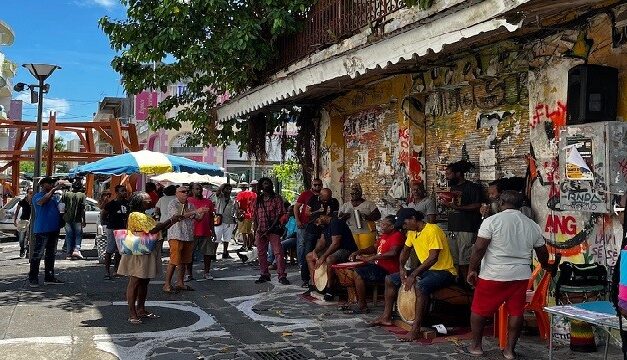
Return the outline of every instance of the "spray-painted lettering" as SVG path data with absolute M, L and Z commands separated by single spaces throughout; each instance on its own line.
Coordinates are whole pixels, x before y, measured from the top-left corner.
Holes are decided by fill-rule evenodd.
M 577 231 L 576 223 L 576 219 L 572 216 L 549 215 L 548 214 L 544 231 L 547 233 L 573 235 L 575 235 Z

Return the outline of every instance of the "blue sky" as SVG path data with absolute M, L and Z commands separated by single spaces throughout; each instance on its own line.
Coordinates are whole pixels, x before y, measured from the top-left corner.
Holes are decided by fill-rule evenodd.
M 119 19 L 125 17 L 125 10 L 118 0 L 2 0 L 2 12 L 0 19 L 6 22 L 15 32 L 15 41 L 13 45 L 0 48 L 7 58 L 19 65 L 26 63 L 47 63 L 62 66 L 47 80 L 51 88 L 44 101 L 44 109 L 52 109 L 57 111 L 57 119 L 61 121 L 80 121 L 91 120 L 93 114 L 97 109 L 98 101 L 105 96 L 124 96 L 124 90 L 120 84 L 119 75 L 110 67 L 110 62 L 114 55 L 107 38 L 98 26 L 98 19 L 105 15 Z M 25 99 L 23 120 L 34 120 L 36 116 L 36 105 L 28 105 L 29 92 L 14 93 L 14 98 Z M 34 79 L 27 70 L 20 66 L 14 82 L 36 83 Z M 48 112 L 44 110 L 45 117 Z

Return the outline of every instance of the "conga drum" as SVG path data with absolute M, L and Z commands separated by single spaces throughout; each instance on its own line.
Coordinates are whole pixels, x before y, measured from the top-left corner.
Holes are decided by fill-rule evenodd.
M 315 270 L 314 275 L 314 286 L 315 284 L 317 290 L 319 291 L 323 291 L 326 287 L 328 282 L 327 273 L 327 265 L 323 263 Z
M 405 290 L 405 285 L 401 283 L 401 286 L 398 292 L 397 301 L 397 308 L 399 315 L 404 322 L 411 323 L 415 320 L 415 313 L 416 299 L 415 288 L 412 286 L 409 290 Z
M 366 263 L 362 261 L 356 261 L 352 262 L 349 262 L 331 265 L 338 279 L 338 283 L 342 286 L 347 287 L 348 297 L 348 303 L 356 303 L 356 296 L 354 286 L 354 279 L 356 275 L 354 271 L 355 268 L 365 265 Z

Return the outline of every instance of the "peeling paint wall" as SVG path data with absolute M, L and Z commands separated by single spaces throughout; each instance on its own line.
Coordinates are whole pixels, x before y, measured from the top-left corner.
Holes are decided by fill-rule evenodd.
M 366 197 L 382 205 L 384 198 L 390 198 L 391 189 L 403 188 L 412 180 L 424 180 L 424 160 L 422 156 L 424 133 L 407 119 L 403 101 L 411 86 L 411 76 L 397 76 L 348 93 L 336 99 L 324 107 L 321 123 L 322 144 L 320 158 L 321 177 L 325 183 L 331 186 L 335 196 L 343 200 L 348 200 L 348 189 L 352 183 L 359 182 L 362 186 Z

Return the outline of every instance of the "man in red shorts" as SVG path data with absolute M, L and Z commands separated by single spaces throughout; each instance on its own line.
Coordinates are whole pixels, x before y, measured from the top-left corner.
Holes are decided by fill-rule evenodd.
M 533 249 L 539 261 L 545 269 L 549 269 L 548 263 L 549 255 L 539 225 L 521 213 L 519 209 L 523 204 L 523 195 L 515 191 L 507 190 L 501 193 L 499 201 L 500 212 L 485 219 L 481 225 L 476 242 L 472 250 L 467 280 L 475 289 L 471 312 L 472 345 L 467 350 L 472 355 L 478 356 L 483 355 L 482 336 L 486 320 L 491 318 L 503 302 L 509 315 L 509 329 L 507 346 L 502 350 L 504 358 L 510 360 L 515 359 L 514 349 L 522 328 L 527 285 L 528 281 L 531 276 L 531 253 Z

